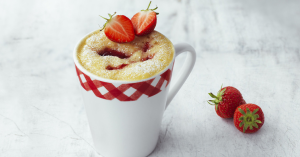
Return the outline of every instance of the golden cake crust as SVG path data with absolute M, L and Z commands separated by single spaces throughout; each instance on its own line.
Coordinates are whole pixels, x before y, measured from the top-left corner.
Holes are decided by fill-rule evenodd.
M 92 73 L 100 77 L 108 79 L 117 80 L 128 80 L 128 81 L 145 79 L 155 75 L 166 68 L 172 61 L 174 54 L 174 49 L 173 45 L 165 36 L 160 33 L 156 31 L 144 36 L 140 37 L 136 36 L 132 42 L 124 43 L 117 43 L 109 40 L 105 35 L 103 31 L 97 30 L 90 35 L 85 38 L 80 45 L 77 51 L 77 56 L 80 64 L 86 69 Z M 121 52 L 122 56 L 121 57 L 106 55 L 107 53 L 105 51 Z

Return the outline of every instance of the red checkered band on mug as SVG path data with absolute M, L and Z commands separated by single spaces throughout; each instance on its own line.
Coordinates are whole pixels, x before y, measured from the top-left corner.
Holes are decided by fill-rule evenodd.
M 124 84 L 112 83 L 102 81 L 94 79 L 93 80 L 87 75 L 81 71 L 79 69 L 75 64 L 76 71 L 81 85 L 83 89 L 84 89 L 88 92 L 92 92 L 98 97 L 103 99 L 110 100 L 116 99 L 120 101 L 135 101 L 139 99 L 142 95 L 147 95 L 145 96 L 151 97 L 159 93 L 163 90 L 166 89 L 169 84 L 171 80 L 172 72 L 173 67 L 168 69 L 160 75 L 156 77 L 149 80 L 143 81 L 141 82 Z M 174 61 L 173 64 L 174 66 Z

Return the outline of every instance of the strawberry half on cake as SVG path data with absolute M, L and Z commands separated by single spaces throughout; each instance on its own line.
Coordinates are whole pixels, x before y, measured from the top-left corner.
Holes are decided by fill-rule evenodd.
M 149 8 L 151 4 L 151 0 L 150 2 L 147 9 L 146 10 L 142 10 L 134 15 L 131 19 L 133 26 L 135 34 L 135 35 L 140 36 L 146 35 L 152 32 L 156 26 L 157 20 L 157 15 L 160 14 L 154 11 L 155 10 L 159 7 L 157 7 L 153 9 L 149 9 Z

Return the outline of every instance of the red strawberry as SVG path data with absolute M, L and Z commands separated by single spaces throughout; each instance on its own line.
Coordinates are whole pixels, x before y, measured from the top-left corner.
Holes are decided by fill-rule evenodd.
M 113 15 L 109 14 L 110 19 L 107 19 L 103 17 L 101 17 L 107 20 L 102 29 L 103 30 L 104 28 L 104 32 L 107 37 L 108 38 L 112 41 L 120 43 L 129 42 L 133 41 L 135 37 L 133 26 L 130 19 L 123 15 L 116 15 L 114 18 L 115 12 Z
M 236 110 L 234 114 L 234 123 L 237 129 L 245 133 L 253 133 L 257 131 L 261 128 L 264 123 L 264 114 L 260 107 L 254 104 L 246 104 L 239 106 Z
M 141 36 L 146 35 L 152 32 L 154 29 L 156 25 L 157 19 L 156 15 L 160 14 L 153 11 L 159 7 L 157 7 L 153 9 L 149 9 L 151 2 L 150 0 L 150 2 L 147 9 L 146 10 L 142 10 L 134 15 L 131 19 L 134 29 L 134 31 L 137 36 Z
M 218 115 L 223 118 L 232 118 L 235 110 L 238 106 L 246 103 L 242 96 L 242 95 L 239 90 L 233 87 L 229 86 L 227 87 L 221 88 L 216 97 L 214 94 L 210 93 L 208 94 L 213 98 L 215 98 L 215 100 L 209 100 L 208 104 L 215 105 L 215 110 Z
M 241 105 L 246 104 L 245 100 L 243 99 L 242 98 Z

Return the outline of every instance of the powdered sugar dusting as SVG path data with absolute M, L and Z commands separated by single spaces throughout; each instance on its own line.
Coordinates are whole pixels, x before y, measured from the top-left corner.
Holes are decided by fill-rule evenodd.
M 138 80 L 148 78 L 158 73 L 164 69 L 169 65 L 172 60 L 174 53 L 174 49 L 172 43 L 164 36 L 158 32 L 154 31 L 148 35 L 140 37 L 135 37 L 134 41 L 127 43 L 118 43 L 110 41 L 105 35 L 104 32 L 96 31 L 90 36 L 86 40 L 83 47 L 78 50 L 78 55 L 79 61 L 84 68 L 98 76 L 109 79 L 118 80 Z M 122 59 L 115 56 L 102 56 L 96 53 L 106 48 L 109 48 L 121 52 L 130 57 Z M 129 65 L 121 69 L 115 70 L 107 70 L 106 67 L 111 66 L 116 67 L 123 64 L 127 64 Z M 149 47 L 146 52 L 143 52 L 143 47 L 148 41 Z

